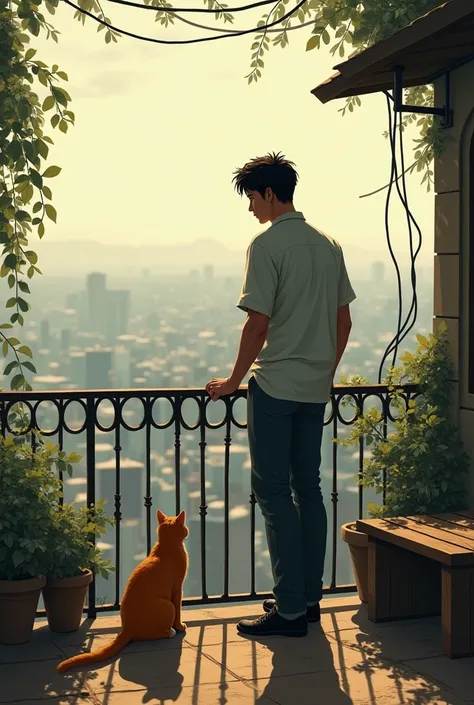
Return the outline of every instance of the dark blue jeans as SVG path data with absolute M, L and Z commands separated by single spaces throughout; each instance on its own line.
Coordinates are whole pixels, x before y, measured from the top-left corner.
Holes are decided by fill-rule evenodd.
M 265 394 L 252 376 L 249 380 L 247 410 L 248 432 L 252 471 L 252 489 L 264 517 L 274 582 L 274 595 L 282 613 L 293 614 L 304 612 L 308 603 L 321 600 L 327 533 L 327 518 L 320 486 L 321 445 L 326 404 L 280 400 Z

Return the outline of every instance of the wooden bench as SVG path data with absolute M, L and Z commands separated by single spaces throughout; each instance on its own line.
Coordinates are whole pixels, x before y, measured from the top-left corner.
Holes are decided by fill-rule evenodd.
M 369 539 L 368 568 L 368 615 L 370 620 L 377 622 L 404 619 L 441 614 L 443 652 L 451 659 L 474 654 L 474 511 L 463 511 L 457 513 L 356 521 L 356 529 L 367 534 Z

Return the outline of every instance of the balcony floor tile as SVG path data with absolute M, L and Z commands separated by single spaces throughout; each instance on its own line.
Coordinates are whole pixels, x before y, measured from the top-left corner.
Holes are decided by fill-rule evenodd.
M 324 599 L 321 625 L 311 625 L 307 639 L 268 638 L 258 641 L 241 637 L 234 628 L 238 619 L 261 613 L 261 604 L 243 604 L 184 609 L 184 618 L 188 625 L 187 633 L 170 640 L 130 644 L 116 660 L 93 665 L 91 669 L 58 674 L 55 669 L 59 659 L 105 644 L 119 631 L 120 621 L 118 615 L 100 616 L 94 621 L 85 619 L 77 633 L 66 635 L 51 634 L 45 622 L 37 621 L 31 643 L 15 647 L 0 646 L 0 703 L 28 705 L 105 705 L 170 705 L 335 705 L 474 705 L 474 659 L 449 660 L 442 655 L 439 618 L 375 624 L 367 620 L 366 609 L 355 597 Z

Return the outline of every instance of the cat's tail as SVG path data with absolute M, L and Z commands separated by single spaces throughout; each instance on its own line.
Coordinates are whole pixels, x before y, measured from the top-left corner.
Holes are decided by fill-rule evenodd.
M 57 672 L 62 672 L 77 667 L 105 660 L 114 656 L 129 643 L 130 639 L 124 632 L 121 632 L 113 641 L 100 649 L 90 652 L 81 654 L 63 661 L 56 668 Z

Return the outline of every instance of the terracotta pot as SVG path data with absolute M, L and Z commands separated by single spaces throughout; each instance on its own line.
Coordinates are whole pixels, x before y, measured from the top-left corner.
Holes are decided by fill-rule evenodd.
M 355 523 L 349 523 L 341 526 L 341 539 L 348 544 L 353 566 L 354 575 L 360 600 L 365 604 L 368 600 L 368 535 L 362 532 L 357 531 L 355 527 Z
M 91 570 L 85 570 L 80 575 L 66 578 L 47 578 L 46 584 L 43 590 L 43 598 L 48 621 L 51 632 L 66 633 L 75 631 L 79 628 L 81 621 L 88 586 L 92 580 L 92 574 Z
M 31 637 L 40 594 L 42 588 L 46 582 L 44 578 L 33 578 L 22 580 L 0 580 L 0 643 L 7 644 L 20 644 L 28 642 Z

